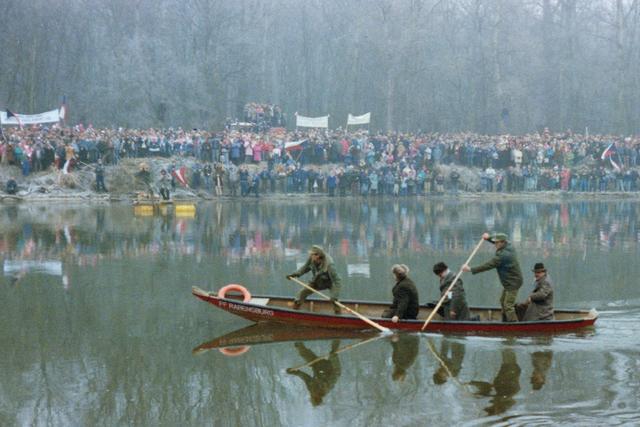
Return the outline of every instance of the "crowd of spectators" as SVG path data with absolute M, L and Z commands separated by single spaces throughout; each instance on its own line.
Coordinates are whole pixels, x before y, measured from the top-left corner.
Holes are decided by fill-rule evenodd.
M 191 188 L 200 188 L 218 194 L 245 195 L 275 192 L 298 193 L 326 193 L 330 195 L 388 195 L 403 196 L 462 191 L 483 192 L 525 192 L 556 190 L 579 192 L 639 191 L 638 159 L 640 140 L 639 136 L 585 135 L 570 132 L 552 133 L 548 131 L 518 136 L 500 135 L 413 133 L 379 133 L 314 130 L 287 131 L 280 127 L 271 127 L 261 132 L 233 129 L 216 132 L 194 129 L 100 129 L 78 126 L 66 128 L 41 126 L 27 128 L 5 127 L 0 146 L 1 164 L 19 166 L 24 176 L 53 168 L 68 171 L 101 160 L 104 165 L 115 165 L 123 158 L 174 157 L 174 162 L 190 166 L 187 175 Z
M 245 104 L 243 111 L 243 121 L 227 119 L 225 125 L 225 130 L 231 130 L 235 128 L 243 128 L 247 130 L 258 132 L 265 131 L 273 127 L 282 127 L 286 126 L 286 116 L 281 107 L 276 105 L 252 102 Z

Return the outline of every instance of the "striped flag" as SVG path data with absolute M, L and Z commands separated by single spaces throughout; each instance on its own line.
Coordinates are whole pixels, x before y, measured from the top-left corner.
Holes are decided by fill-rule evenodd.
M 16 120 L 21 130 L 22 128 L 23 130 L 23 125 L 21 119 L 20 121 L 20 117 L 16 114 L 12 112 L 8 109 L 6 109 L 6 115 L 7 119 L 14 117 Z
M 602 152 L 601 156 L 601 160 L 604 161 L 608 158 L 612 166 L 616 171 L 620 171 L 621 169 L 619 165 L 613 160 L 613 156 L 617 154 L 614 143 L 612 143 Z
M 171 173 L 173 177 L 181 183 L 184 187 L 189 188 L 186 178 L 186 168 L 187 167 L 183 166 L 181 168 L 173 170 Z
M 306 145 L 307 139 L 297 141 L 285 142 L 284 148 L 288 151 L 295 151 L 304 149 Z

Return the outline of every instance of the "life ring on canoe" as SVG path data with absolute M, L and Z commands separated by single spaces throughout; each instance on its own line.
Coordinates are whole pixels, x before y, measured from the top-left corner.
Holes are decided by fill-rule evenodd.
M 240 292 L 243 296 L 243 302 L 247 302 L 251 300 L 251 294 L 246 288 L 241 285 L 237 284 L 229 284 L 221 288 L 218 292 L 218 298 L 225 298 L 226 293 L 230 291 L 235 291 Z
M 236 347 L 231 347 L 219 348 L 220 353 L 224 354 L 225 356 L 234 357 L 239 356 L 249 351 L 250 347 L 251 346 L 245 345 L 244 346 Z

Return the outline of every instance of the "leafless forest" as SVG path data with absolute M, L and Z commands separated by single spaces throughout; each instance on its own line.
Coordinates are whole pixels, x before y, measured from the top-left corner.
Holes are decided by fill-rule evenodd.
M 219 127 L 227 117 L 238 116 L 245 103 L 255 101 L 281 105 L 292 124 L 294 111 L 310 116 L 330 114 L 331 127 L 343 125 L 347 113 L 372 112 L 372 129 L 435 132 L 524 133 L 546 128 L 604 133 L 638 133 L 640 126 L 640 8 L 636 0 L 167 0 L 0 0 L 0 107 L 24 113 L 34 113 L 56 107 L 65 93 L 72 121 L 104 126 L 146 127 L 150 126 Z

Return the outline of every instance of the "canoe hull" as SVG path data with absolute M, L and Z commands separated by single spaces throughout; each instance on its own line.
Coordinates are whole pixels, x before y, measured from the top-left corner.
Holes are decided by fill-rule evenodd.
M 231 298 L 220 298 L 213 292 L 207 292 L 195 287 L 191 292 L 198 298 L 230 313 L 254 322 L 277 322 L 307 327 L 360 330 L 371 329 L 371 326 L 356 317 L 344 314 L 338 315 L 289 309 L 284 307 L 256 304 Z M 494 321 L 454 321 L 432 320 L 423 332 L 429 332 L 471 334 L 526 334 L 549 333 L 564 333 L 592 327 L 597 319 L 597 312 L 592 310 L 575 312 L 583 316 L 568 320 L 560 320 L 510 323 Z M 385 327 L 395 330 L 420 332 L 425 320 L 402 320 L 397 323 L 392 323 L 389 319 L 378 317 L 369 317 L 374 321 Z M 349 305 L 358 303 L 351 301 L 341 301 L 345 304 Z M 282 297 L 263 296 L 258 298 L 270 299 Z M 500 312 L 497 308 L 482 310 L 494 310 Z

